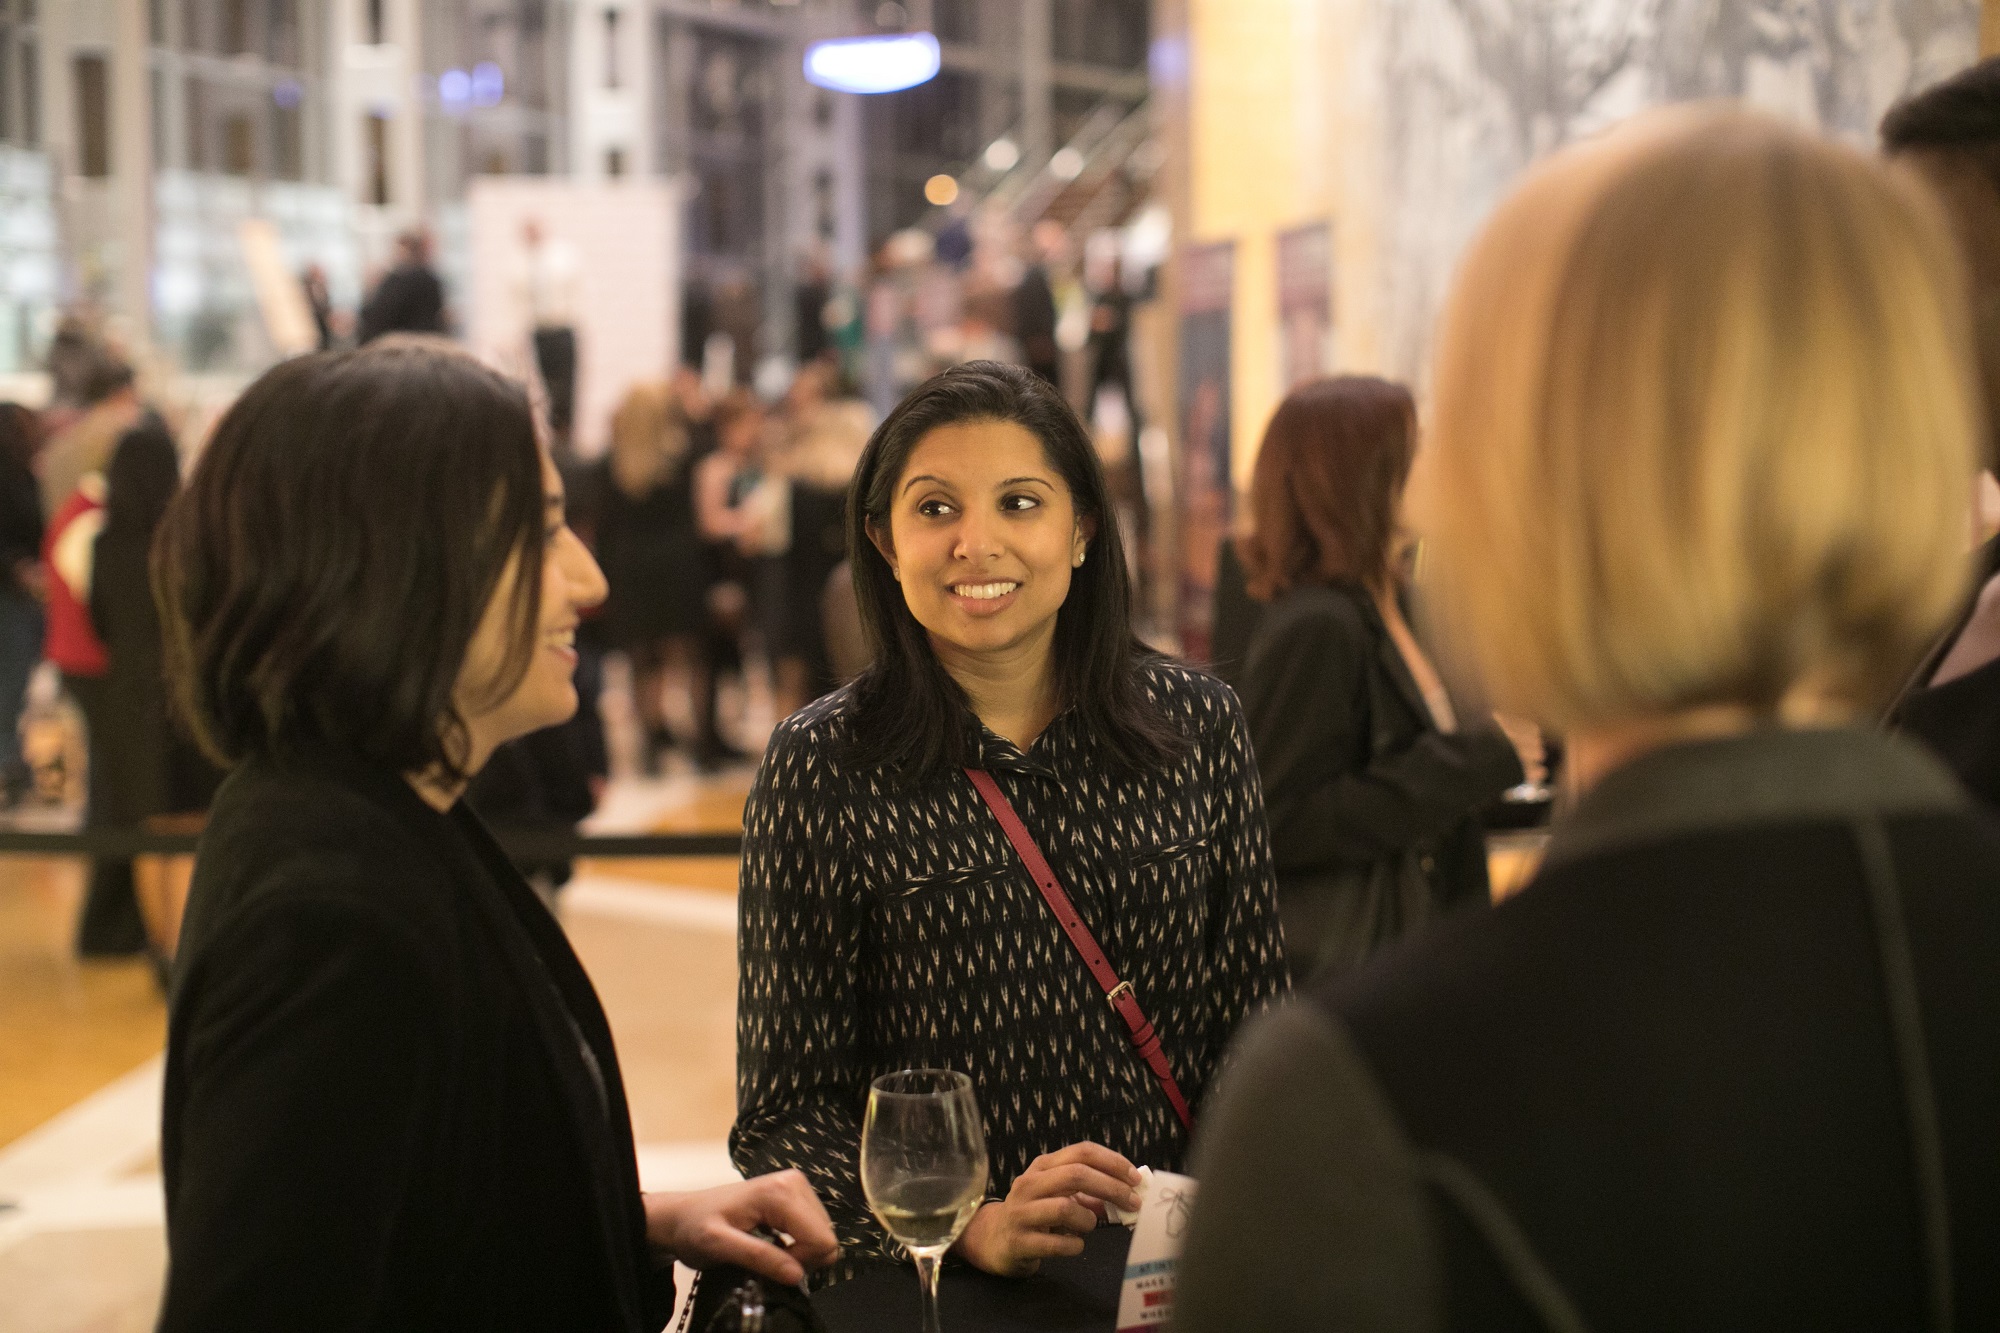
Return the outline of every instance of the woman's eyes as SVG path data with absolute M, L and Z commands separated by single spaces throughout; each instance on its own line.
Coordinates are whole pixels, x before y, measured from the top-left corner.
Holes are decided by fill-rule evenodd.
M 1027 512 L 1041 507 L 1042 501 L 1032 494 L 1015 493 L 1003 496 L 998 505 L 1002 512 L 1013 513 Z M 942 518 L 954 512 L 955 507 L 950 502 L 940 499 L 927 499 L 919 502 L 916 508 L 919 515 L 928 518 Z

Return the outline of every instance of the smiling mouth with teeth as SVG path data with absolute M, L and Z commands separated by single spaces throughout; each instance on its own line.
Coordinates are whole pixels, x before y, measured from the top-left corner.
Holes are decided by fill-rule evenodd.
M 993 600 L 1015 591 L 1020 585 L 1016 582 L 994 582 L 977 585 L 953 585 L 952 590 L 955 595 L 975 600 Z

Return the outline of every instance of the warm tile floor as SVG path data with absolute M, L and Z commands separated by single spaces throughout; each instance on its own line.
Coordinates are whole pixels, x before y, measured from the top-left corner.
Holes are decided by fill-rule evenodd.
M 84 884 L 81 861 L 0 858 L 0 1145 L 6 1145 L 160 1050 L 164 1034 L 164 1013 L 149 966 L 142 962 L 77 962 L 70 948 L 71 934 Z

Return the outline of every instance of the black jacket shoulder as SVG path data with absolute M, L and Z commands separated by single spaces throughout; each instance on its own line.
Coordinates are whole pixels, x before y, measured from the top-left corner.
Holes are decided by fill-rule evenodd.
M 398 776 L 318 755 L 303 763 L 249 759 L 223 784 L 202 839 L 176 971 L 170 1019 L 162 1144 L 171 1268 L 160 1328 L 281 1327 L 314 1333 L 387 1328 L 563 1330 L 626 1333 L 660 1327 L 672 1305 L 671 1270 L 654 1267 L 646 1248 L 629 1116 L 608 1025 L 583 970 L 557 927 L 469 810 L 434 811 Z

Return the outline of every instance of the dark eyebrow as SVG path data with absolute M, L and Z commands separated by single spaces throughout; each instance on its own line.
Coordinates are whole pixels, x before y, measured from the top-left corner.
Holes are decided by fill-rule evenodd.
M 1000 483 L 1001 486 L 1009 486 L 1025 483 L 1033 483 L 1053 488 L 1053 484 L 1045 478 L 1037 476 L 1021 476 L 1007 479 Z
M 920 482 L 928 481 L 949 488 L 949 484 L 942 479 L 928 474 L 921 474 L 907 480 L 902 490 L 906 492 Z

